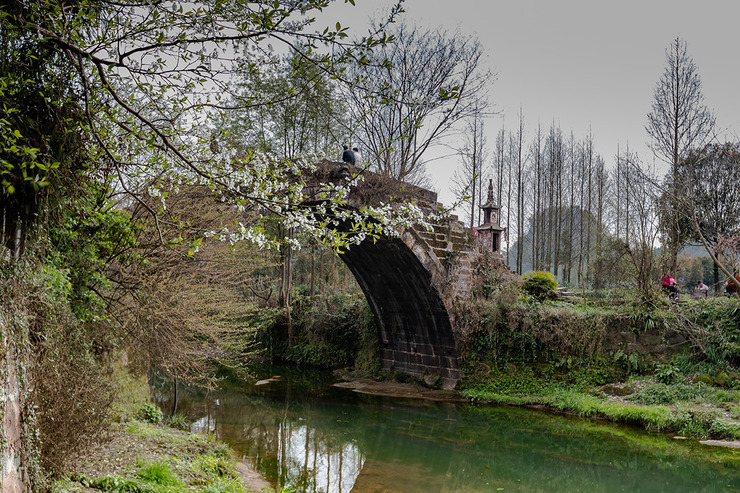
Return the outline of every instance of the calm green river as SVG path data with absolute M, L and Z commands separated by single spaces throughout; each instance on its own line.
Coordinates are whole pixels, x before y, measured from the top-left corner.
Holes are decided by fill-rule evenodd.
M 295 370 L 282 372 L 279 381 L 258 382 L 275 374 L 273 369 L 249 382 L 227 382 L 225 390 L 207 392 L 180 387 L 179 411 L 192 420 L 191 431 L 213 433 L 233 447 L 244 461 L 263 474 L 275 487 L 290 486 L 298 492 L 332 493 L 497 492 L 740 492 L 740 449 L 714 448 L 617 425 L 516 408 L 404 400 L 363 395 L 331 386 L 331 379 L 322 374 Z M 172 388 L 155 381 L 152 388 L 156 400 L 167 413 L 171 409 Z

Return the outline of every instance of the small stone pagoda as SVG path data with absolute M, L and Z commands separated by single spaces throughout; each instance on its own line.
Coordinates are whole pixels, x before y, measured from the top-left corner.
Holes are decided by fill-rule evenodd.
M 500 206 L 495 204 L 493 198 L 493 187 L 492 180 L 489 180 L 488 198 L 487 203 L 480 207 L 484 212 L 484 223 L 477 227 L 475 231 L 477 236 L 485 246 L 490 248 L 495 255 L 501 256 L 501 241 L 502 233 L 506 230 L 499 225 L 499 214 Z

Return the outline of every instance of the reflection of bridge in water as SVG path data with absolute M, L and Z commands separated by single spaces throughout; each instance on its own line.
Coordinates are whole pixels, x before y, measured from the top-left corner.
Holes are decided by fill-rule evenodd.
M 453 216 L 443 220 L 432 218 L 440 209 L 436 193 L 365 171 L 363 181 L 350 189 L 349 205 L 356 208 L 390 202 L 392 197 L 398 201 L 414 201 L 424 213 L 432 227 L 430 232 L 420 226 L 402 230 L 399 238 L 382 237 L 376 240 L 367 239 L 340 256 L 351 271 L 367 298 L 378 328 L 381 355 L 384 371 L 397 371 L 433 381 L 439 378 L 444 388 L 453 388 L 461 376 L 454 334 L 454 307 L 455 297 L 468 295 L 475 281 L 477 263 L 483 258 L 480 245 L 466 227 Z M 310 194 L 313 188 L 318 189 L 318 183 L 342 180 L 344 164 L 323 161 L 315 175 L 315 180 L 307 188 L 307 204 L 320 201 Z

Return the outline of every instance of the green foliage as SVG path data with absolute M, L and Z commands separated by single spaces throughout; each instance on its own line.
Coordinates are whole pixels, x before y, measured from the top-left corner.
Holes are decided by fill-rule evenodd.
M 583 392 L 568 386 L 558 385 L 532 385 L 530 392 L 523 394 L 500 394 L 493 390 L 477 388 L 473 389 L 468 389 L 463 393 L 471 399 L 518 405 L 531 405 L 536 404 L 548 406 L 559 410 L 571 412 L 584 417 L 601 416 L 617 422 L 640 424 L 652 429 L 663 430 L 675 428 L 678 421 L 669 408 L 665 406 L 649 406 L 624 404 L 608 401 Z
M 65 56 L 40 40 L 28 36 L 14 25 L 10 26 L 7 8 L 3 8 L 0 17 L 0 102 L 0 211 L 0 218 L 4 223 L 4 235 L 0 241 L 13 249 L 16 231 L 20 234 L 19 253 L 23 251 L 27 240 L 32 239 L 37 225 L 42 225 L 56 212 L 64 209 L 63 203 L 76 194 L 84 180 L 80 175 L 88 163 L 82 139 L 86 132 L 80 124 L 81 109 L 75 94 L 75 84 L 68 83 L 71 65 Z
M 648 366 L 647 361 L 643 355 L 637 351 L 626 352 L 620 349 L 613 353 L 612 357 L 615 363 L 624 369 L 624 370 L 628 375 L 641 374 L 648 370 Z
M 585 416 L 599 416 L 615 421 L 638 424 L 651 429 L 668 430 L 695 436 L 733 437 L 735 421 L 740 415 L 736 403 L 740 398 L 738 373 L 728 349 L 737 336 L 738 304 L 735 300 L 692 301 L 666 309 L 631 305 L 622 301 L 612 309 L 602 298 L 599 310 L 587 306 L 563 307 L 552 304 L 513 303 L 493 299 L 479 300 L 464 307 L 457 315 L 465 374 L 465 395 L 474 400 L 519 405 L 542 405 Z M 608 330 L 616 330 L 638 339 L 663 334 L 662 342 L 676 337 L 686 342 L 668 362 L 655 362 L 650 353 L 622 348 L 612 352 L 606 352 L 601 345 L 608 337 Z M 635 376 L 623 394 L 613 393 L 599 387 L 631 375 Z M 610 396 L 626 394 L 630 404 L 615 402 Z
M 672 404 L 679 401 L 690 401 L 702 395 L 705 389 L 700 385 L 692 385 L 680 384 L 668 385 L 664 383 L 654 383 L 628 396 L 627 399 L 640 403 L 648 405 L 661 404 Z
M 70 305 L 77 318 L 83 321 L 95 321 L 106 316 L 106 303 L 101 295 L 112 285 L 107 276 L 111 263 L 124 264 L 140 262 L 140 258 L 133 254 L 136 230 L 128 213 L 110 207 L 101 208 L 99 203 L 106 200 L 107 189 L 91 187 L 86 195 L 67 209 L 60 223 L 51 225 L 47 249 L 47 264 L 63 272 L 69 284 L 68 296 Z
M 575 360 L 576 362 L 568 369 L 566 374 L 561 377 L 563 380 L 573 384 L 581 388 L 591 386 L 600 386 L 617 380 L 621 375 L 618 369 L 614 368 L 610 363 L 608 359 L 603 357 L 595 358 L 583 358 Z
M 711 435 L 734 440 L 740 440 L 740 423 L 719 418 L 713 420 L 710 429 Z
M 190 429 L 190 425 L 185 415 L 177 413 L 171 416 L 166 419 L 166 423 L 169 427 L 177 429 L 186 431 Z
M 104 477 L 92 479 L 88 481 L 84 481 L 83 484 L 96 489 L 104 491 L 126 493 L 154 493 L 154 491 L 147 487 L 139 485 L 136 481 L 126 479 L 116 475 L 108 475 Z
M 593 363 L 599 356 L 611 315 L 603 310 L 581 309 L 548 304 L 486 300 L 475 300 L 459 309 L 457 315 L 457 323 L 460 330 L 459 341 L 465 364 L 474 367 L 480 362 L 490 365 L 501 367 L 508 363 L 543 364 L 550 364 L 560 373 L 577 369 L 583 372 L 580 378 L 585 377 L 589 370 L 597 371 Z
M 232 462 L 230 454 L 225 457 L 221 454 L 218 455 L 214 453 L 215 454 L 205 454 L 201 455 L 193 462 L 192 466 L 194 470 L 204 473 L 209 476 L 217 478 L 233 478 L 233 471 Z
M 213 435 L 190 434 L 175 431 L 169 428 L 137 421 L 130 424 L 122 443 L 113 443 L 107 451 L 114 455 L 95 462 L 99 468 L 114 462 L 119 473 L 91 479 L 81 474 L 72 474 L 66 480 L 55 482 L 52 493 L 75 493 L 88 490 L 81 487 L 117 492 L 160 493 L 184 493 L 193 491 L 217 493 L 247 493 L 244 483 L 234 467 L 233 452 L 228 446 L 216 440 Z M 131 445 L 136 449 L 146 450 L 145 456 L 131 456 Z
M 294 339 L 292 343 L 288 342 L 286 322 L 283 317 L 258 315 L 257 322 L 251 322 L 258 327 L 254 335 L 255 340 L 263 353 L 278 361 L 285 361 L 325 368 L 340 368 L 352 366 L 360 356 L 362 366 L 369 370 L 373 366 L 376 359 L 377 336 L 374 319 L 364 296 L 358 293 L 341 293 L 325 298 L 312 299 L 299 297 L 294 306 L 295 318 L 293 322 Z M 276 310 L 273 314 L 279 316 L 281 312 Z
M 689 345 L 687 355 L 681 359 L 680 363 L 682 372 L 687 373 L 695 372 L 715 374 L 726 369 L 730 365 L 736 365 L 740 363 L 740 302 L 736 299 L 719 299 L 693 301 L 663 314 L 664 324 L 670 326 L 687 339 Z
M 691 435 L 702 437 L 706 437 L 710 435 L 713 424 L 721 415 L 718 409 L 710 407 L 705 407 L 691 403 L 682 403 L 675 404 L 675 408 L 676 422 L 675 427 L 680 434 Z
M 538 300 L 543 300 L 552 296 L 557 289 L 557 282 L 549 271 L 530 271 L 522 275 L 522 290 L 533 297 Z
M 160 455 L 158 460 L 143 462 L 134 475 L 138 480 L 112 474 L 92 479 L 85 476 L 74 474 L 69 480 L 59 481 L 52 488 L 52 493 L 67 493 L 83 491 L 79 486 L 105 491 L 127 493 L 184 493 L 195 490 L 206 493 L 245 493 L 246 490 L 230 459 L 226 459 L 213 451 L 209 453 L 202 453 L 194 457 L 187 467 L 182 467 L 181 461 L 177 459 L 174 468 L 171 459 Z M 188 447 L 189 444 L 170 443 L 170 447 Z M 157 435 L 166 443 L 170 438 L 163 435 Z
M 7 105 L 19 97 L 18 91 L 28 91 L 28 85 L 26 81 L 20 82 L 7 77 L 0 77 L 0 97 L 5 103 L 0 110 L 0 178 L 1 192 L 10 196 L 15 195 L 34 195 L 51 184 L 50 178 L 59 167 L 59 162 L 45 162 L 45 155 L 33 144 L 44 145 L 38 141 L 34 142 L 26 135 L 18 128 L 23 126 L 23 114 L 20 108 Z M 28 107 L 22 109 L 28 112 Z M 40 98 L 42 94 L 36 94 Z
M 656 378 L 660 383 L 668 385 L 675 383 L 681 376 L 681 372 L 679 371 L 678 367 L 673 364 L 667 363 L 661 363 L 656 366 L 655 370 L 655 374 Z
M 540 390 L 547 389 L 550 384 L 543 384 L 542 379 L 520 374 L 508 375 L 502 375 L 495 379 L 487 388 L 491 392 L 503 394 L 511 394 L 520 395 L 533 394 Z
M 140 410 L 140 414 L 145 421 L 150 423 L 157 424 L 161 423 L 164 417 L 161 409 L 155 404 L 150 402 L 144 405 Z
M 164 486 L 178 486 L 183 484 L 172 469 L 169 463 L 162 461 L 157 462 L 153 462 L 145 465 L 138 471 L 136 475 L 146 482 Z

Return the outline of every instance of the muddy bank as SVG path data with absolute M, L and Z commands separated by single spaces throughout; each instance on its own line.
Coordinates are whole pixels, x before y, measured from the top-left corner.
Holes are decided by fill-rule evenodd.
M 463 395 L 456 391 L 452 390 L 440 390 L 430 389 L 416 384 L 393 382 L 380 382 L 367 379 L 360 379 L 356 380 L 348 381 L 333 384 L 337 387 L 350 389 L 359 393 L 389 397 L 400 398 L 422 399 L 426 400 L 448 402 L 467 402 L 468 400 Z
M 248 490 L 259 492 L 272 488 L 272 485 L 259 473 L 251 468 L 243 462 L 237 462 L 235 465 L 235 470 L 240 474 L 242 481 Z

